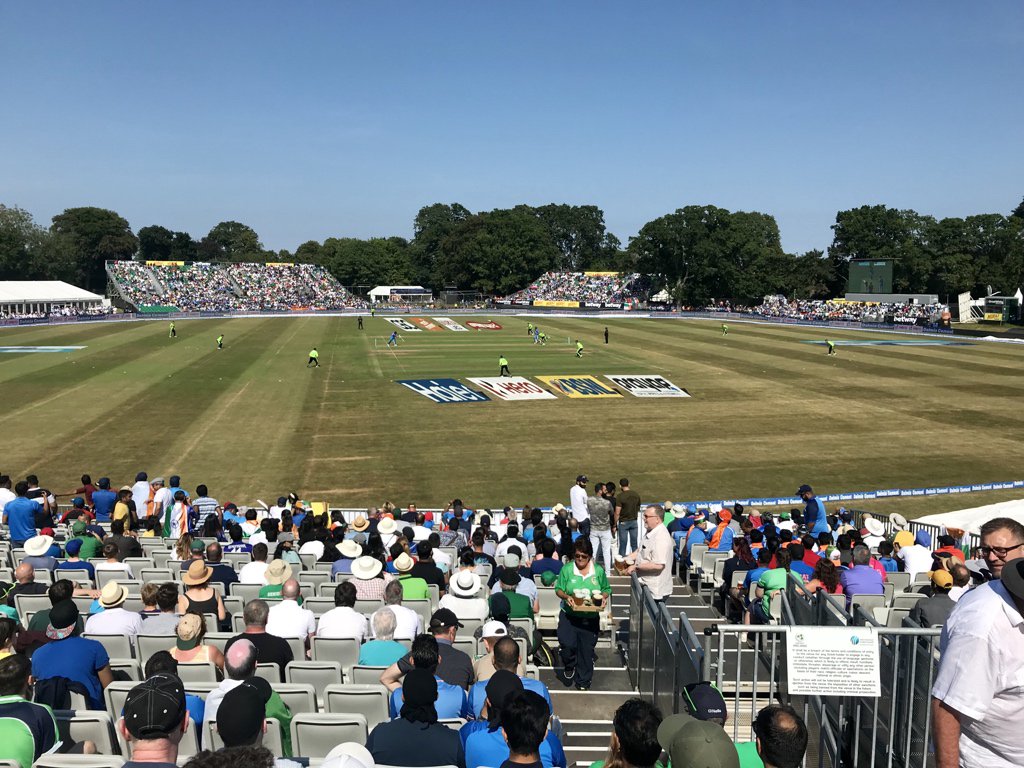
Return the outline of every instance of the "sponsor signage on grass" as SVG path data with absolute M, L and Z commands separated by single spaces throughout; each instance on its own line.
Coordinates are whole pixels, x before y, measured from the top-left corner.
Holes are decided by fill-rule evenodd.
M 497 398 L 503 400 L 532 400 L 557 399 L 554 395 L 533 382 L 523 377 L 517 376 L 513 377 L 498 377 L 468 378 L 469 381 L 479 386 Z
M 580 305 L 580 301 L 562 300 L 544 300 L 538 299 L 533 301 L 533 306 L 538 307 L 574 308 L 578 308 Z
M 501 330 L 502 326 L 496 322 L 488 320 L 487 322 L 483 323 L 475 321 L 466 321 L 464 325 L 477 330 Z
M 400 318 L 383 318 L 389 323 L 401 330 L 411 332 L 419 332 L 421 329 L 404 319 Z
M 455 379 L 446 378 L 426 380 L 399 380 L 398 383 L 427 398 L 434 402 L 443 404 L 452 403 L 489 402 L 489 398 L 482 393 L 471 389 Z
M 469 331 L 468 329 L 452 319 L 447 317 L 436 317 L 432 319 L 450 331 L 463 332 Z
M 439 325 L 428 319 L 415 317 L 410 320 L 424 330 L 429 331 L 442 331 L 443 329 Z
M 535 377 L 569 398 L 612 398 L 621 397 L 619 392 L 603 383 L 594 376 L 584 375 L 580 376 L 541 376 Z
M 605 378 L 613 382 L 616 386 L 637 397 L 650 398 L 672 397 L 679 398 L 686 398 L 691 397 L 688 392 L 672 383 L 663 377 L 656 375 L 605 375 Z

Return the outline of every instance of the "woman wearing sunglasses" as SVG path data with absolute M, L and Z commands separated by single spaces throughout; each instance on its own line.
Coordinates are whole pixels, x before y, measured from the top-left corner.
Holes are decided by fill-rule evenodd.
M 572 597 L 582 598 L 585 591 L 594 605 L 610 606 L 611 589 L 604 569 L 593 561 L 593 550 L 589 537 L 581 537 L 574 542 L 573 561 L 563 566 L 556 583 L 556 594 L 562 601 L 557 631 L 560 657 L 563 663 L 563 677 L 567 685 L 574 679 L 577 690 L 588 690 L 591 686 L 595 663 L 595 651 L 600 625 L 599 614 L 593 611 L 583 612 L 574 610 L 569 602 Z

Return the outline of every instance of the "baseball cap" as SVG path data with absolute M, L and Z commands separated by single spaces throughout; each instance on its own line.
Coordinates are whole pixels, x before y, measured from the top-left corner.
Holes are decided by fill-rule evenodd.
M 82 542 L 80 539 L 70 539 L 65 545 L 65 553 L 72 556 L 77 556 L 81 550 Z
M 686 766 L 690 768 L 740 768 L 739 758 L 735 746 L 722 727 L 714 723 L 698 720 L 687 714 L 680 713 L 669 717 L 662 721 L 657 733 L 659 744 L 668 751 L 673 765 Z
M 521 580 L 521 576 L 516 568 L 506 565 L 501 572 L 500 581 L 504 585 L 514 586 L 519 584 Z
M 217 729 L 226 747 L 245 746 L 253 744 L 262 730 L 266 715 L 266 704 L 272 693 L 269 683 L 263 678 L 254 677 L 246 680 L 225 694 L 217 714 Z
M 138 739 L 154 739 L 166 737 L 180 726 L 186 714 L 185 692 L 182 683 L 176 676 L 161 673 L 152 676 L 133 688 L 128 694 L 123 707 L 123 717 L 126 728 L 132 736 Z
M 72 526 L 72 533 L 76 535 L 82 534 L 86 532 L 86 523 L 80 520 L 76 520 Z
M 942 569 L 933 570 L 929 575 L 933 585 L 937 588 L 947 590 L 952 588 L 953 584 L 952 576 L 949 571 Z
M 375 762 L 372 755 L 366 747 L 355 742 L 346 742 L 336 746 L 330 750 L 324 759 L 321 768 L 375 768 Z
M 441 608 L 432 614 L 429 624 L 431 630 L 452 627 L 464 628 L 458 620 L 454 612 L 449 609 Z
M 796 495 L 801 495 L 806 492 L 813 492 L 812 487 L 806 484 L 802 484 L 799 488 Z
M 191 542 L 190 547 L 190 551 L 195 552 L 205 552 L 205 546 L 204 542 L 200 539 L 196 539 Z
M 482 628 L 481 635 L 483 638 L 502 637 L 508 635 L 508 630 L 505 624 L 499 621 L 494 621 L 493 620 L 485 623 Z
M 578 475 L 576 479 L 577 484 L 578 483 L 582 482 L 583 483 L 587 483 L 588 479 L 586 475 Z
M 714 685 L 709 682 L 698 682 L 685 687 L 681 697 L 689 713 L 695 718 L 703 721 L 721 719 L 724 723 L 727 718 L 727 707 L 723 696 Z

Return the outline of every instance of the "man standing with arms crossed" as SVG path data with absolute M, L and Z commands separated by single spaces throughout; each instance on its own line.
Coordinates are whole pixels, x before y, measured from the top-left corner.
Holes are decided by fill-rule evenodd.
M 611 553 L 612 537 L 611 528 L 613 511 L 611 503 L 605 496 L 605 483 L 596 483 L 594 489 L 594 495 L 587 497 L 587 507 L 591 528 L 590 538 L 596 560 L 600 551 L 602 563 L 606 573 L 611 573 Z
M 620 492 L 616 499 L 615 520 L 615 526 L 618 532 L 618 551 L 621 558 L 638 548 L 638 520 L 641 501 L 639 494 L 631 490 L 628 478 L 620 478 Z
M 591 524 L 587 504 L 587 497 L 586 486 L 588 482 L 587 476 L 579 474 L 574 485 L 570 490 L 570 508 L 573 518 L 577 521 L 579 534 L 589 539 L 590 535 Z

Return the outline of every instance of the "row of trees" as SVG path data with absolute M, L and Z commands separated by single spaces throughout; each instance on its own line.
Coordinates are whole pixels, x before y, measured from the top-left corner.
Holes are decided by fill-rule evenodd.
M 687 206 L 646 223 L 625 247 L 606 229 L 603 211 L 595 206 L 525 206 L 474 213 L 458 203 L 422 207 L 414 221 L 414 238 L 337 238 L 305 242 L 292 252 L 265 250 L 254 228 L 235 221 L 221 222 L 200 240 L 155 224 L 133 233 L 128 222 L 114 211 L 91 207 L 68 209 L 53 218 L 49 229 L 36 224 L 25 210 L 0 206 L 0 279 L 61 279 L 101 293 L 105 285 L 103 262 L 110 259 L 229 261 L 299 261 L 324 265 L 346 286 L 366 288 L 381 284 L 421 284 L 439 290 L 448 286 L 493 295 L 511 294 L 548 270 L 616 270 L 651 274 L 681 302 L 693 305 L 711 299 L 755 300 L 768 292 L 810 298 L 841 295 L 845 290 L 849 259 L 895 258 L 894 289 L 899 292 L 934 293 L 949 297 L 963 290 L 983 290 L 986 284 L 1011 293 L 1024 282 L 1024 201 L 1011 215 L 991 214 L 942 219 L 879 205 L 838 212 L 828 252 L 785 253 L 774 216 L 757 212 L 733 212 L 712 206 Z

